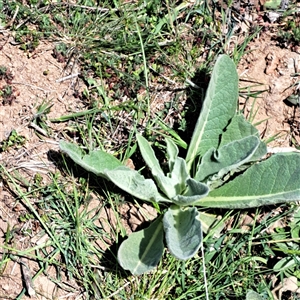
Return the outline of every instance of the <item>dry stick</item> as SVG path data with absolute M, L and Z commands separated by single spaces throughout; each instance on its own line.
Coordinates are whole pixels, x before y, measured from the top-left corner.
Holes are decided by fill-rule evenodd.
M 196 84 L 191 81 L 192 80 L 187 79 L 185 80 L 187 84 L 188 84 L 194 88 L 199 89 L 201 89 L 201 87 L 200 87 Z
M 156 73 L 168 82 L 174 85 L 176 84 L 176 82 L 170 79 L 162 74 L 158 72 L 150 66 L 149 65 L 149 69 Z
M 99 7 L 91 6 L 87 6 L 75 4 L 69 3 L 51 3 L 51 5 L 62 6 L 68 6 L 80 8 L 90 10 L 97 10 L 101 12 L 107 12 L 111 11 L 116 12 L 114 11 L 119 11 L 123 8 L 115 8 L 115 9 Z M 128 10 L 130 11 L 136 11 L 140 9 L 141 8 L 137 8 L 133 9 Z M 126 3 L 129 4 L 134 3 L 134 1 L 133 1 L 129 2 Z M 143 7 L 145 7 L 145 5 L 140 6 Z
M 49 137 L 49 136 L 46 130 L 43 129 L 34 123 L 32 122 L 28 125 L 37 131 L 38 132 L 47 137 Z
M 277 244 L 275 243 L 290 242 L 295 242 L 300 241 L 300 238 L 290 238 L 288 239 L 276 240 L 272 241 L 258 242 L 252 242 L 251 240 L 251 244 L 254 245 L 259 245 L 268 244 L 266 243 L 270 244 L 274 243 Z M 298 251 L 296 250 L 289 250 L 292 251 Z
M 74 7 L 86 9 L 95 10 L 102 11 L 106 11 L 104 12 L 111 10 L 107 8 L 96 7 L 88 6 L 74 4 L 68 3 L 63 3 L 61 4 L 65 4 L 69 6 Z
M 45 175 L 49 174 L 49 167 L 47 168 L 46 166 L 42 165 L 38 165 L 34 167 L 29 163 L 23 163 L 15 167 L 8 169 L 8 171 L 12 171 L 20 169 L 25 169 L 29 170 L 33 172 L 40 173 Z
M 267 147 L 267 152 L 272 154 L 277 153 L 281 153 L 298 152 L 299 154 L 300 150 L 296 149 L 292 147 L 278 147 L 270 148 L 272 147 Z
M 82 73 L 75 73 L 70 75 L 69 75 L 56 80 L 57 83 L 62 82 L 66 80 L 72 79 L 80 75 Z
M 21 266 L 22 273 L 24 280 L 25 285 L 27 292 L 30 297 L 35 296 L 36 293 L 35 292 L 33 285 L 32 278 L 29 267 L 28 267 L 22 259 L 20 259 L 19 262 Z

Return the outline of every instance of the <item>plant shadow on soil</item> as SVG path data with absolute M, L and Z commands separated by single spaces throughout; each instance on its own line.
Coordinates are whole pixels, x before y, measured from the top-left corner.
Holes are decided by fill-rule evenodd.
M 186 124 L 186 128 L 184 132 L 180 131 L 177 126 L 174 129 L 189 146 L 193 133 L 195 127 L 202 108 L 203 103 L 210 78 L 210 74 L 207 68 L 197 70 L 194 76 L 191 80 L 198 88 L 191 87 L 186 90 L 186 94 L 187 98 L 185 105 L 186 114 L 185 116 Z M 185 157 L 187 149 L 179 148 L 180 156 Z
M 122 199 L 118 199 L 117 205 L 129 204 L 129 208 L 134 205 L 132 200 L 132 196 L 120 189 L 111 182 L 103 178 L 97 176 L 87 171 L 75 163 L 70 158 L 59 152 L 52 150 L 48 151 L 48 159 L 52 161 L 62 174 L 66 174 L 68 176 L 72 175 L 73 178 L 83 178 L 89 182 L 89 186 L 92 187 L 92 191 L 95 191 L 99 197 L 99 207 L 101 204 L 101 198 L 105 199 L 106 195 L 101 187 L 105 186 L 107 190 L 122 195 Z M 123 237 L 120 232 L 116 232 L 117 238 L 111 242 L 108 248 L 102 252 L 101 266 L 111 272 L 118 272 L 118 275 L 125 279 L 131 274 L 120 267 L 116 267 L 118 264 L 117 257 L 118 249 L 122 243 L 128 236 Z M 129 222 L 132 216 L 140 220 L 141 218 L 137 211 L 130 212 L 128 211 L 119 216 L 123 222 Z M 130 231 L 138 231 L 147 228 L 151 223 L 151 221 L 142 220 L 134 229 L 130 228 Z M 105 203 L 105 209 L 112 210 L 110 203 Z M 116 225 L 115 223 L 110 225 Z

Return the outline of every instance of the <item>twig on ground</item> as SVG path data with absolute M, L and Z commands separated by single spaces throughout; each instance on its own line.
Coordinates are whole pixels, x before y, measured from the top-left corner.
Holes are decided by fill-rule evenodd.
M 70 75 L 69 75 L 56 80 L 57 83 L 62 82 L 66 80 L 72 79 L 80 75 L 80 73 L 75 73 Z
M 25 285 L 25 287 L 29 296 L 32 297 L 36 295 L 33 285 L 32 278 L 29 267 L 28 267 L 22 259 L 20 259 L 19 262 L 21 266 L 21 269 Z
M 275 148 L 268 147 L 267 150 L 268 153 L 273 154 L 278 153 L 295 152 L 300 152 L 300 150 L 296 149 L 292 147 L 273 147 Z

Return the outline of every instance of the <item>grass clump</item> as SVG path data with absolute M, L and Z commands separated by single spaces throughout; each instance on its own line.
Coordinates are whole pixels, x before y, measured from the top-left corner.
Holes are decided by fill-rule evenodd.
M 205 299 L 206 288 L 210 299 L 244 299 L 249 288 L 268 298 L 272 297 L 273 282 L 278 283 L 288 276 L 297 276 L 297 260 L 291 265 L 298 253 L 295 235 L 299 230 L 297 206 L 290 206 L 288 210 L 283 206 L 276 209 L 259 209 L 236 213 L 230 212 L 226 213 L 221 221 L 227 224 L 227 232 L 219 235 L 213 230 L 203 239 L 205 270 L 203 268 L 203 258 L 200 253 L 190 260 L 183 262 L 177 260 L 166 252 L 159 265 L 153 272 L 139 276 L 132 276 L 121 270 L 116 261 L 116 252 L 115 248 L 126 235 L 123 221 L 118 213 L 126 202 L 117 194 L 107 194 L 107 187 L 96 195 L 86 178 L 67 182 L 58 174 L 51 178 L 52 184 L 43 184 L 38 175 L 30 186 L 30 192 L 22 192 L 19 181 L 1 169 L 1 173 L 8 176 L 6 181 L 18 196 L 18 200 L 29 207 L 28 213 L 20 215 L 20 221 L 24 224 L 22 228 L 32 228 L 38 215 L 39 222 L 34 232 L 27 229 L 17 233 L 16 228 L 11 228 L 5 233 L 6 241 L 1 250 L 1 266 L 3 273 L 7 264 L 18 257 L 38 261 L 40 268 L 33 274 L 33 281 L 41 274 L 47 274 L 55 266 L 56 273 L 47 276 L 62 289 L 74 295 L 82 294 L 87 299 L 99 298 L 124 299 L 131 297 L 142 299 Z M 31 242 L 34 236 L 39 242 L 26 249 L 20 249 L 18 242 L 21 238 Z M 112 223 L 103 212 L 110 208 L 116 220 Z M 73 288 L 69 285 L 72 281 Z

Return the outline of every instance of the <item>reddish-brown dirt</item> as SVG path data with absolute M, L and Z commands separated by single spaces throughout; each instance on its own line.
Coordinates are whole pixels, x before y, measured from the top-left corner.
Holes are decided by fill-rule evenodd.
M 253 116 L 256 112 L 253 123 L 257 123 L 266 120 L 257 126 L 264 138 L 269 139 L 278 134 L 278 136 L 275 141 L 271 142 L 269 146 L 288 147 L 291 145 L 291 131 L 297 136 L 296 125 L 293 120 L 298 114 L 297 110 L 293 107 L 287 104 L 287 98 L 296 92 L 298 77 L 293 77 L 292 75 L 299 72 L 300 64 L 300 57 L 299 53 L 294 52 L 279 45 L 274 36 L 268 33 L 263 33 L 258 38 L 251 42 L 248 47 L 249 53 L 242 58 L 238 68 L 240 79 L 240 87 L 250 87 L 249 90 L 254 91 L 264 91 L 258 96 L 253 107 L 253 98 L 246 102 L 242 98 L 240 101 L 241 106 L 246 106 L 245 114 L 249 116 L 252 110 Z
M 53 104 L 48 117 L 55 118 L 82 109 L 83 105 L 73 95 L 75 90 L 80 88 L 82 84 L 77 78 L 59 82 L 59 79 L 76 72 L 76 64 L 71 69 L 64 70 L 65 65 L 57 61 L 52 55 L 55 44 L 41 42 L 37 49 L 30 56 L 19 48 L 10 44 L 11 38 L 8 33 L 2 32 L 0 39 L 0 44 L 4 45 L 0 53 L 0 65 L 5 67 L 14 75 L 11 83 L 15 97 L 10 103 L 0 103 L 0 142 L 6 140 L 12 130 L 15 129 L 20 136 L 24 136 L 26 140 L 25 144 L 17 150 L 0 153 L 0 162 L 4 164 L 9 172 L 19 171 L 30 180 L 37 172 L 44 175 L 47 181 L 46 173 L 50 170 L 55 171 L 55 167 L 47 157 L 47 151 L 52 150 L 58 150 L 57 142 L 49 138 L 40 139 L 35 133 L 31 124 L 37 111 L 37 107 L 44 101 Z M 21 204 L 17 203 L 13 196 L 0 186 L 0 244 L 4 244 L 4 235 L 9 228 L 19 227 L 18 220 L 19 215 L 25 210 Z M 5 267 L 0 279 L 0 299 L 15 299 L 24 287 L 24 282 L 22 282 L 21 269 L 23 265 L 17 257 L 14 261 L 10 261 Z M 79 292 L 73 293 L 60 290 L 48 277 L 54 277 L 56 271 L 52 268 L 48 268 L 47 274 L 40 274 L 34 282 L 36 299 L 56 299 L 63 296 L 67 299 L 75 299 Z M 18 249 L 23 250 L 37 245 L 33 242 L 35 237 L 22 239 L 14 246 Z M 39 265 L 33 261 L 24 261 L 33 276 L 39 269 Z M 59 133 L 60 128 L 51 124 L 52 128 Z M 0 81 L 0 86 L 5 85 L 4 79 Z M 25 296 L 21 299 L 30 299 Z M 73 282 L 73 286 L 77 285 Z

